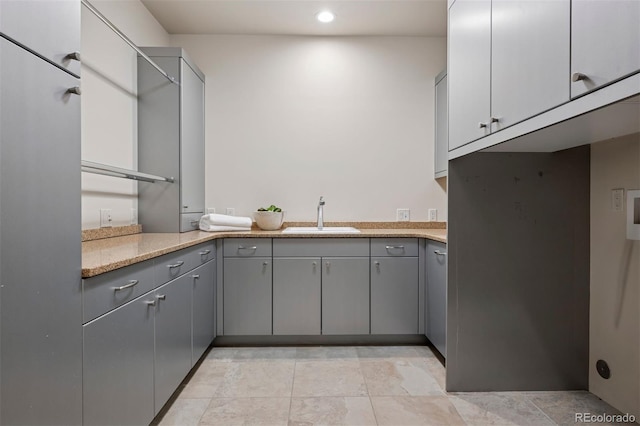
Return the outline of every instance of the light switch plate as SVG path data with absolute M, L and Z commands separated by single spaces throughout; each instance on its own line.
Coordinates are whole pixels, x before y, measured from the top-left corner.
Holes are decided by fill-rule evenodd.
M 623 212 L 624 210 L 624 189 L 622 188 L 617 188 L 612 190 L 612 210 L 616 212 Z
M 112 209 L 100 209 L 100 227 L 112 227 Z
M 437 221 L 437 209 L 429 209 L 428 212 L 428 220 L 433 222 Z

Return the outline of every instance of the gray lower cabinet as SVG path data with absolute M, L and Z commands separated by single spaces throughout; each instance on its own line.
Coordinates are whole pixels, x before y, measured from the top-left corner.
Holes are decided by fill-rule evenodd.
M 302 257 L 300 258 L 274 258 L 273 285 L 273 334 L 278 335 L 319 335 L 321 331 L 321 257 Z
M 419 303 L 418 299 L 419 289 L 419 257 L 371 257 L 371 334 L 418 334 Z
M 369 257 L 354 257 L 334 258 L 324 257 L 322 263 L 322 334 L 326 335 L 355 334 L 369 334 Z
M 447 293 L 446 268 L 446 244 L 427 240 L 426 252 L 426 308 L 427 306 L 425 328 L 427 337 L 443 356 L 446 356 L 446 315 Z
M 213 261 L 209 261 L 188 274 L 191 280 L 191 284 L 193 289 L 192 296 L 192 367 L 196 363 L 209 346 L 215 337 L 215 279 L 216 263 Z
M 272 274 L 271 257 L 261 257 L 239 258 L 224 258 L 223 285 L 223 327 L 224 335 L 272 335 Z
M 83 326 L 83 425 L 138 425 L 147 424 L 154 418 L 154 397 L 153 393 L 154 379 L 154 307 L 147 303 L 153 302 L 153 293 L 148 293 L 88 323 Z
M 155 414 L 157 414 L 192 367 L 191 334 L 191 286 L 192 278 L 191 274 L 186 274 L 156 289 L 154 293 L 155 301 L 155 356 L 154 360 L 155 370 Z

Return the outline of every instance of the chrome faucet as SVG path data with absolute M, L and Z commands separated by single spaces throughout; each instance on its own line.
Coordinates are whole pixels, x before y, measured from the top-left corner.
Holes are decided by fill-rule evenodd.
M 318 230 L 322 230 L 324 225 L 323 220 L 323 207 L 325 203 L 324 199 L 323 201 L 323 196 L 321 196 L 319 202 L 317 209 L 317 226 Z

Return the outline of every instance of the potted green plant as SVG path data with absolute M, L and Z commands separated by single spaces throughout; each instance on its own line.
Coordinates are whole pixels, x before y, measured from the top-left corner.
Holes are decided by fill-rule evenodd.
M 284 213 L 281 208 L 274 205 L 272 205 L 267 208 L 259 208 L 254 214 L 254 218 L 258 227 L 263 230 L 278 230 L 282 225 L 284 218 Z

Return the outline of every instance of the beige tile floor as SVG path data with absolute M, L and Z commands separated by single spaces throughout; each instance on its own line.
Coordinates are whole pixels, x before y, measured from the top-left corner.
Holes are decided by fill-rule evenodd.
M 360 347 L 306 347 L 212 348 L 190 379 L 183 384 L 176 398 L 156 421 L 161 425 L 301 425 L 567 425 L 574 424 L 574 413 L 582 412 L 618 414 L 616 410 L 586 391 L 558 392 L 501 392 L 447 393 L 444 389 L 445 369 L 427 346 L 394 346 L 378 347 L 364 346 Z

